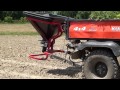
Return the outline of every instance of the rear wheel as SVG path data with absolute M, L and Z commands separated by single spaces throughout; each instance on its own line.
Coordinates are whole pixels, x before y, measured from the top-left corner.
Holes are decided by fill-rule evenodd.
M 117 78 L 118 70 L 119 65 L 117 59 L 113 54 L 111 51 L 107 50 L 96 50 L 92 52 L 91 51 L 90 55 L 87 56 L 84 63 L 83 68 L 83 78 L 90 79 L 111 79 L 115 78 L 113 79 Z

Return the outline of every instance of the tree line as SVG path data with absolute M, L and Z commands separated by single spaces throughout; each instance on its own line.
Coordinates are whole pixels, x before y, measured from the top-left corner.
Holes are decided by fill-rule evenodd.
M 0 11 L 0 22 L 6 22 L 10 23 L 15 22 L 26 22 L 26 20 L 24 16 L 22 11 Z
M 120 11 L 59 11 L 58 14 L 59 14 L 71 17 L 78 19 L 119 19 L 120 17 Z
M 50 13 L 62 15 L 78 19 L 119 19 L 120 17 L 120 11 L 47 11 L 47 13 Z M 23 16 L 23 11 L 0 11 L 0 21 L 9 22 L 17 21 L 24 22 L 26 21 L 24 14 Z M 40 11 L 35 11 L 38 12 L 42 12 Z M 44 12 L 46 12 L 45 10 Z

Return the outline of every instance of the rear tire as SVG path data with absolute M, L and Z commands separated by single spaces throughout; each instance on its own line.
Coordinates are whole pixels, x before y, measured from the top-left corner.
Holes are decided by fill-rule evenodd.
M 86 79 L 84 78 L 89 79 L 113 79 L 117 78 L 119 65 L 117 59 L 111 51 L 107 50 L 96 50 L 92 52 L 91 51 L 90 55 L 87 56 L 84 63 L 83 68 L 83 78 Z

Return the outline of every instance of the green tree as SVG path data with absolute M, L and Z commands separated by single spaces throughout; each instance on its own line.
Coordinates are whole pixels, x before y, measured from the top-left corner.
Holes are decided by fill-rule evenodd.
M 76 15 L 78 11 L 58 11 L 58 13 L 57 14 L 65 16 L 72 17 L 72 18 L 76 17 Z
M 0 18 L 2 21 L 5 17 L 9 16 L 14 18 L 12 19 L 21 19 L 19 18 L 24 16 L 23 15 L 22 11 L 0 11 Z
M 90 17 L 90 18 L 95 19 L 112 19 L 117 18 L 117 16 L 120 12 L 120 11 L 92 11 Z
M 78 11 L 75 18 L 80 19 L 88 19 L 90 14 L 91 14 L 91 11 Z
M 2 11 L 0 11 L 0 20 L 2 20 Z
M 22 17 L 24 16 L 22 11 L 13 11 L 11 16 L 12 16 L 14 20 L 18 20 Z
M 91 13 L 91 11 L 58 11 L 58 14 L 70 17 L 78 19 L 85 19 L 89 18 L 89 16 Z

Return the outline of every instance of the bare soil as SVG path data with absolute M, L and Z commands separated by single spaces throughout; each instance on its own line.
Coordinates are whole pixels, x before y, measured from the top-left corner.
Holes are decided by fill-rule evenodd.
M 17 36 L 6 35 L 4 36 L 0 36 L 0 79 L 80 79 L 81 77 L 81 67 L 75 67 L 69 64 L 59 60 L 55 59 L 50 59 L 50 58 L 46 61 L 38 61 L 28 58 L 29 54 L 40 53 L 41 53 L 41 49 L 39 39 L 40 41 L 41 37 L 36 35 L 36 36 Z M 55 47 L 57 49 L 63 48 L 64 44 L 66 43 L 64 37 L 60 37 L 56 42 Z M 64 55 L 59 53 L 58 54 L 56 54 L 64 58 Z

